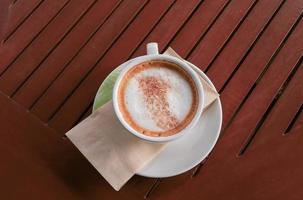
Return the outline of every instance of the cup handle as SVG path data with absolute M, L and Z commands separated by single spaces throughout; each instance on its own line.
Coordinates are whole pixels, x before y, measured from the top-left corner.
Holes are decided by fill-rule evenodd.
M 147 55 L 158 54 L 159 54 L 158 48 L 158 44 L 154 42 L 150 43 L 148 43 L 147 46 Z

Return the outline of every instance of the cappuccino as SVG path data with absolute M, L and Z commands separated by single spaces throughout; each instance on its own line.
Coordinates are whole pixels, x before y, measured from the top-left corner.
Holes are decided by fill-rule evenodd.
M 184 129 L 193 119 L 197 110 L 199 101 L 198 92 L 193 79 L 184 69 L 177 65 L 167 61 L 156 60 L 141 63 L 133 67 L 126 73 L 121 82 L 118 92 L 118 105 L 124 119 L 134 130 L 148 136 L 159 137 L 174 135 Z

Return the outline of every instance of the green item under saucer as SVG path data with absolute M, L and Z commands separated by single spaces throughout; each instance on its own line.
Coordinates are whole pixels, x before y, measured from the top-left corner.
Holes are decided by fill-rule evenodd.
M 115 69 L 108 75 L 99 88 L 95 97 L 95 98 L 93 106 L 93 112 L 105 104 L 112 99 L 112 96 L 114 84 L 122 70 L 122 65 L 121 65 Z

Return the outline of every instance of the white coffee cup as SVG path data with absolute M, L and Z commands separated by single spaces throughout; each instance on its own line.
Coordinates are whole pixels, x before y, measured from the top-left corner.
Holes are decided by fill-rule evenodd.
M 159 55 L 157 43 L 148 43 L 147 46 L 147 55 L 138 57 L 131 60 L 128 64 L 122 71 L 118 77 L 115 83 L 113 91 L 113 103 L 114 109 L 118 119 L 127 130 L 134 135 L 140 138 L 150 142 L 165 142 L 174 140 L 184 135 L 189 130 L 196 125 L 201 115 L 203 110 L 204 100 L 204 93 L 203 88 L 198 75 L 186 62 L 178 58 L 172 56 L 160 54 Z M 130 126 L 123 117 L 119 107 L 118 98 L 118 93 L 121 81 L 127 72 L 133 67 L 143 62 L 150 61 L 154 60 L 161 60 L 171 62 L 178 65 L 186 71 L 192 78 L 197 89 L 198 93 L 198 98 L 199 100 L 197 110 L 193 118 L 189 124 L 183 129 L 179 132 L 173 135 L 169 136 L 164 136 L 154 137 L 145 135 L 137 131 Z

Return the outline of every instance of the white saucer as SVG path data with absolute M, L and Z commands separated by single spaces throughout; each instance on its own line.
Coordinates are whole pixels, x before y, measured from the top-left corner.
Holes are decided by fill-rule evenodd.
M 199 123 L 195 126 L 191 132 L 174 141 L 170 142 L 160 154 L 149 164 L 136 174 L 143 176 L 155 178 L 160 178 L 174 176 L 186 172 L 194 167 L 206 158 L 213 148 L 217 141 L 220 133 L 222 122 L 222 109 L 220 100 L 219 98 L 203 112 Z M 95 110 L 111 99 L 113 85 L 122 68 L 130 61 L 124 63 L 110 73 L 101 85 L 97 93 L 94 101 L 93 110 Z M 215 90 L 214 86 L 210 80 L 201 70 L 191 63 L 187 63 L 194 68 L 201 77 L 203 77 Z

